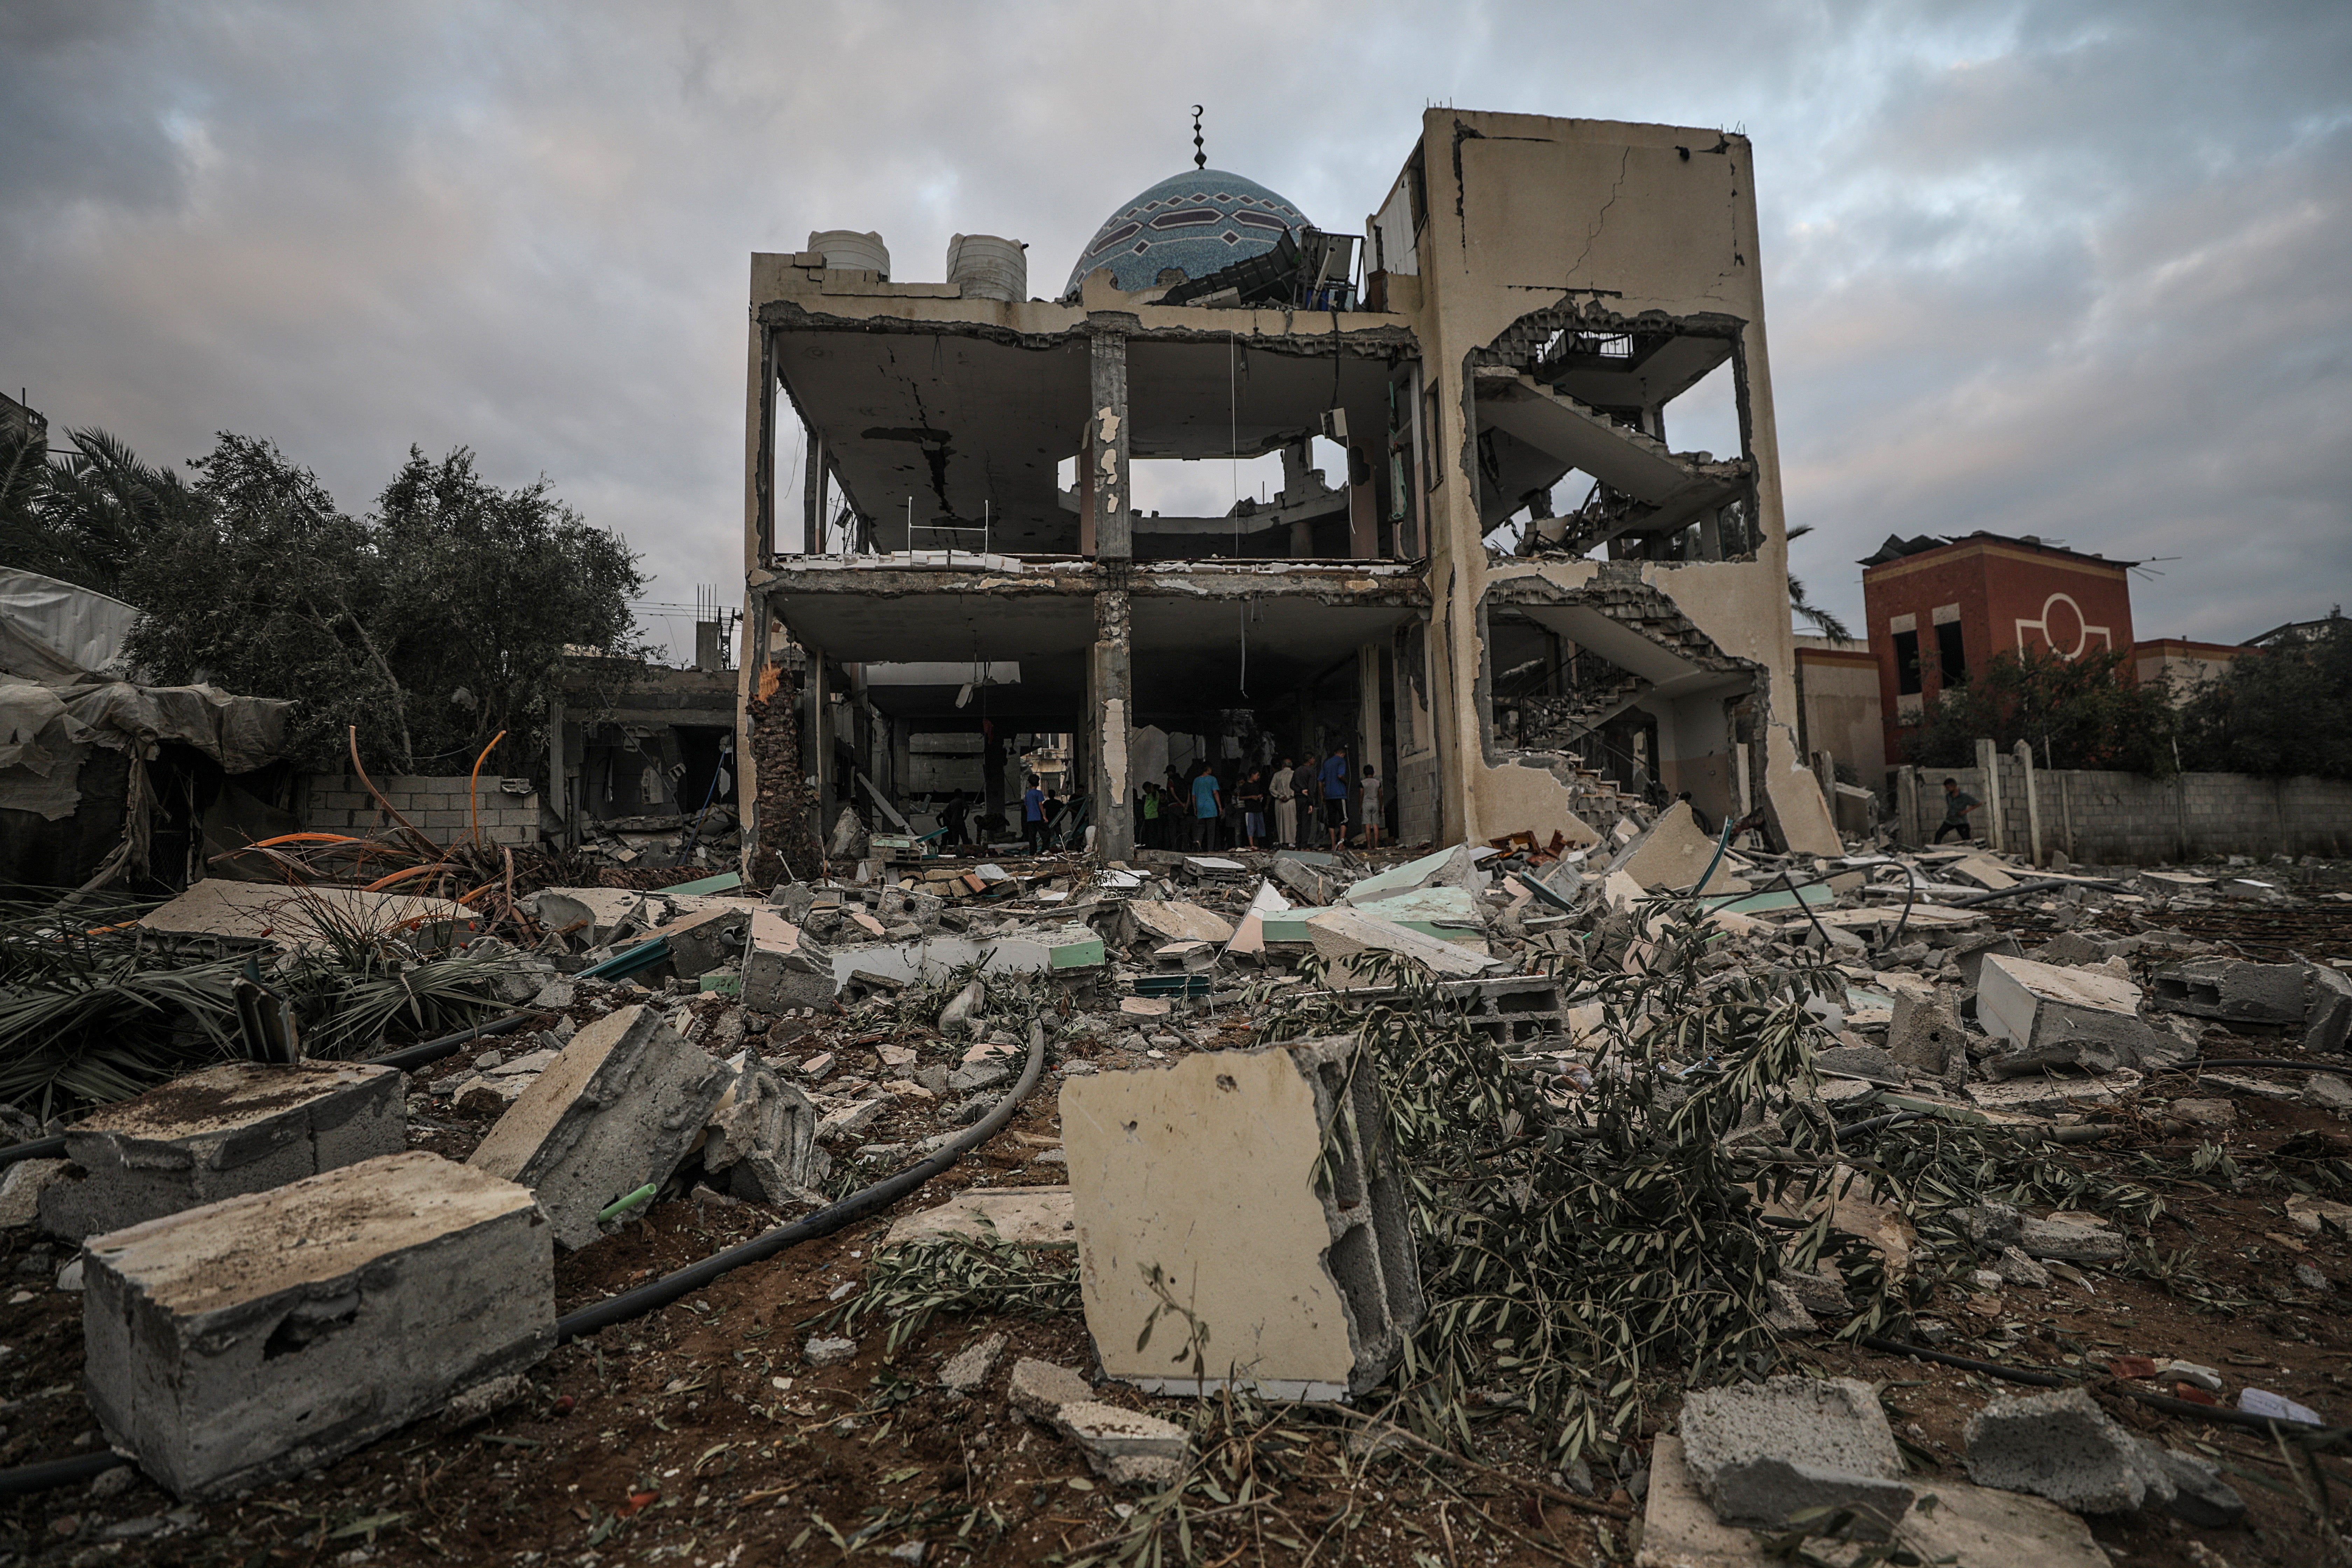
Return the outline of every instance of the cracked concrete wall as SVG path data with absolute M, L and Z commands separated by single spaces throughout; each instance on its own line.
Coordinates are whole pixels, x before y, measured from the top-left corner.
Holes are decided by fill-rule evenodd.
M 1787 714 L 1769 705 L 1792 701 L 1794 647 L 1786 598 L 1786 544 L 1748 142 L 1712 130 L 1435 109 L 1423 117 L 1426 222 L 1416 241 L 1419 289 L 1394 292 L 1422 346 L 1437 429 L 1425 448 L 1443 465 L 1430 493 L 1433 708 L 1448 756 L 1441 828 L 1445 837 L 1481 837 L 1528 826 L 1528 811 L 1566 807 L 1528 786 L 1536 771 L 1491 755 L 1484 737 L 1478 609 L 1492 575 L 1481 531 L 1473 358 L 1534 310 L 1600 303 L 1622 318 L 1648 312 L 1738 321 L 1735 363 L 1744 375 L 1743 411 L 1761 541 L 1752 561 L 1656 565 L 1643 574 L 1727 653 L 1758 665 L 1767 751 L 1759 770 L 1782 828 L 1796 847 L 1831 853 L 1837 844 L 1817 787 L 1801 766 Z M 1715 749 L 1689 755 L 1706 723 L 1683 711 L 1701 697 L 1668 709 L 1678 763 L 1723 765 Z M 1562 586 L 1591 579 L 1600 563 L 1589 561 L 1541 568 Z

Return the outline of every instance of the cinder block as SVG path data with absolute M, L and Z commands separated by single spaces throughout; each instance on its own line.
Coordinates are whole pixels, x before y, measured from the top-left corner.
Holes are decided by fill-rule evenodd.
M 1681 1436 L 1689 1470 L 1722 1523 L 1755 1527 L 1786 1527 L 1793 1514 L 1812 1508 L 1846 1508 L 1857 1514 L 1854 1535 L 1885 1540 L 1912 1507 L 1915 1495 L 1889 1425 L 1872 1386 L 1858 1380 L 1779 1376 L 1765 1382 L 1690 1392 L 1681 1413 Z
M 240 1194 L 266 1190 L 404 1148 L 403 1077 L 397 1069 L 357 1064 L 307 1061 L 291 1068 L 234 1063 L 192 1074 L 87 1117 L 67 1132 L 67 1155 L 85 1174 L 47 1189 L 40 1204 L 41 1223 L 53 1233 L 77 1239 Z
M 2153 975 L 2151 1005 L 2159 1009 L 2233 1022 L 2281 1025 L 2304 1022 L 2306 1012 L 2305 966 L 2299 963 L 2264 964 L 2228 959 L 2200 959 L 2167 966 Z
M 467 1163 L 474 1167 L 533 1188 L 562 1246 L 576 1250 L 599 1237 L 598 1213 L 642 1186 L 667 1179 L 697 1141 L 734 1076 L 706 1053 L 683 1039 L 646 1007 L 623 1008 L 582 1029 L 496 1124 Z
M 2110 974 L 2037 963 L 2021 958 L 1995 954 L 1983 960 L 1977 990 L 1978 1021 L 1985 1030 L 2007 1042 L 1988 1066 L 1995 1077 L 2012 1077 L 2064 1066 L 2099 1073 L 2140 1065 L 2145 1056 L 2170 1059 L 2179 1043 L 2164 1039 L 2138 1016 L 2139 988 Z
M 1084 1310 L 1106 1373 L 1152 1392 L 1190 1394 L 1240 1383 L 1276 1397 L 1332 1399 L 1368 1389 L 1387 1374 L 1424 1307 L 1402 1191 L 1387 1142 L 1375 1072 L 1350 1037 L 1332 1037 L 1255 1050 L 1198 1054 L 1162 1068 L 1088 1075 L 1064 1087 L 1061 1107 L 1078 1242 Z M 1137 1341 L 1161 1298 L 1147 1280 L 1155 1269 L 1171 1298 L 1211 1331 L 1201 1378 L 1175 1356 L 1187 1331 L 1181 1316 L 1163 1312 L 1147 1346 Z
M 215 1497 L 318 1468 L 441 1405 L 454 1391 L 535 1364 L 553 1343 L 551 1230 L 527 1190 L 421 1151 L 386 1156 L 92 1238 L 84 1253 L 87 1397 L 109 1441 L 135 1454 L 146 1472 L 184 1500 Z
M 436 807 L 424 810 L 419 826 L 429 828 L 465 828 L 469 826 L 468 814 L 462 809 L 444 809 Z

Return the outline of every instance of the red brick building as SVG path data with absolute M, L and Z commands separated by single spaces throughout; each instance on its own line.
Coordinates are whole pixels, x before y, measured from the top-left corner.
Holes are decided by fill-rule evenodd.
M 2064 658 L 2135 646 L 2127 573 L 2132 564 L 2045 544 L 2031 537 L 2011 538 L 1980 531 L 1951 542 L 1891 537 L 1876 554 L 1862 563 L 1868 646 L 1877 656 L 1887 759 L 1901 758 L 1900 733 L 1916 721 L 1927 700 L 2000 653 L 2046 649 Z

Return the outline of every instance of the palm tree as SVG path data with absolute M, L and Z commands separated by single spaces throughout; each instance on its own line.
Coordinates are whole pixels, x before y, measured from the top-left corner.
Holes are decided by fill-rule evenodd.
M 1795 615 L 1813 624 L 1820 632 L 1835 644 L 1848 644 L 1856 640 L 1834 614 L 1810 603 L 1805 587 L 1793 574 L 1789 574 L 1787 581 L 1790 608 Z M 1813 525 L 1804 524 L 1787 529 L 1786 539 L 1791 542 L 1813 531 Z
M 200 500 L 174 472 L 143 463 L 122 441 L 99 429 L 69 431 L 73 450 L 53 458 L 37 440 L 14 436 L 0 445 L 0 562 L 120 597 L 131 569 L 162 535 L 199 509 Z

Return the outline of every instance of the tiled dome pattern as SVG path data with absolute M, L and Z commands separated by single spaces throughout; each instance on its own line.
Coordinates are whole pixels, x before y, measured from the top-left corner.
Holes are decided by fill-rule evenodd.
M 1177 268 L 1188 279 L 1198 279 L 1273 248 L 1284 233 L 1296 234 L 1307 221 L 1288 200 L 1252 181 L 1223 171 L 1191 170 L 1151 186 L 1107 219 L 1083 251 L 1069 278 L 1063 298 L 1075 299 L 1087 274 L 1108 266 L 1119 288 L 1131 291 L 1155 286 L 1163 269 Z

